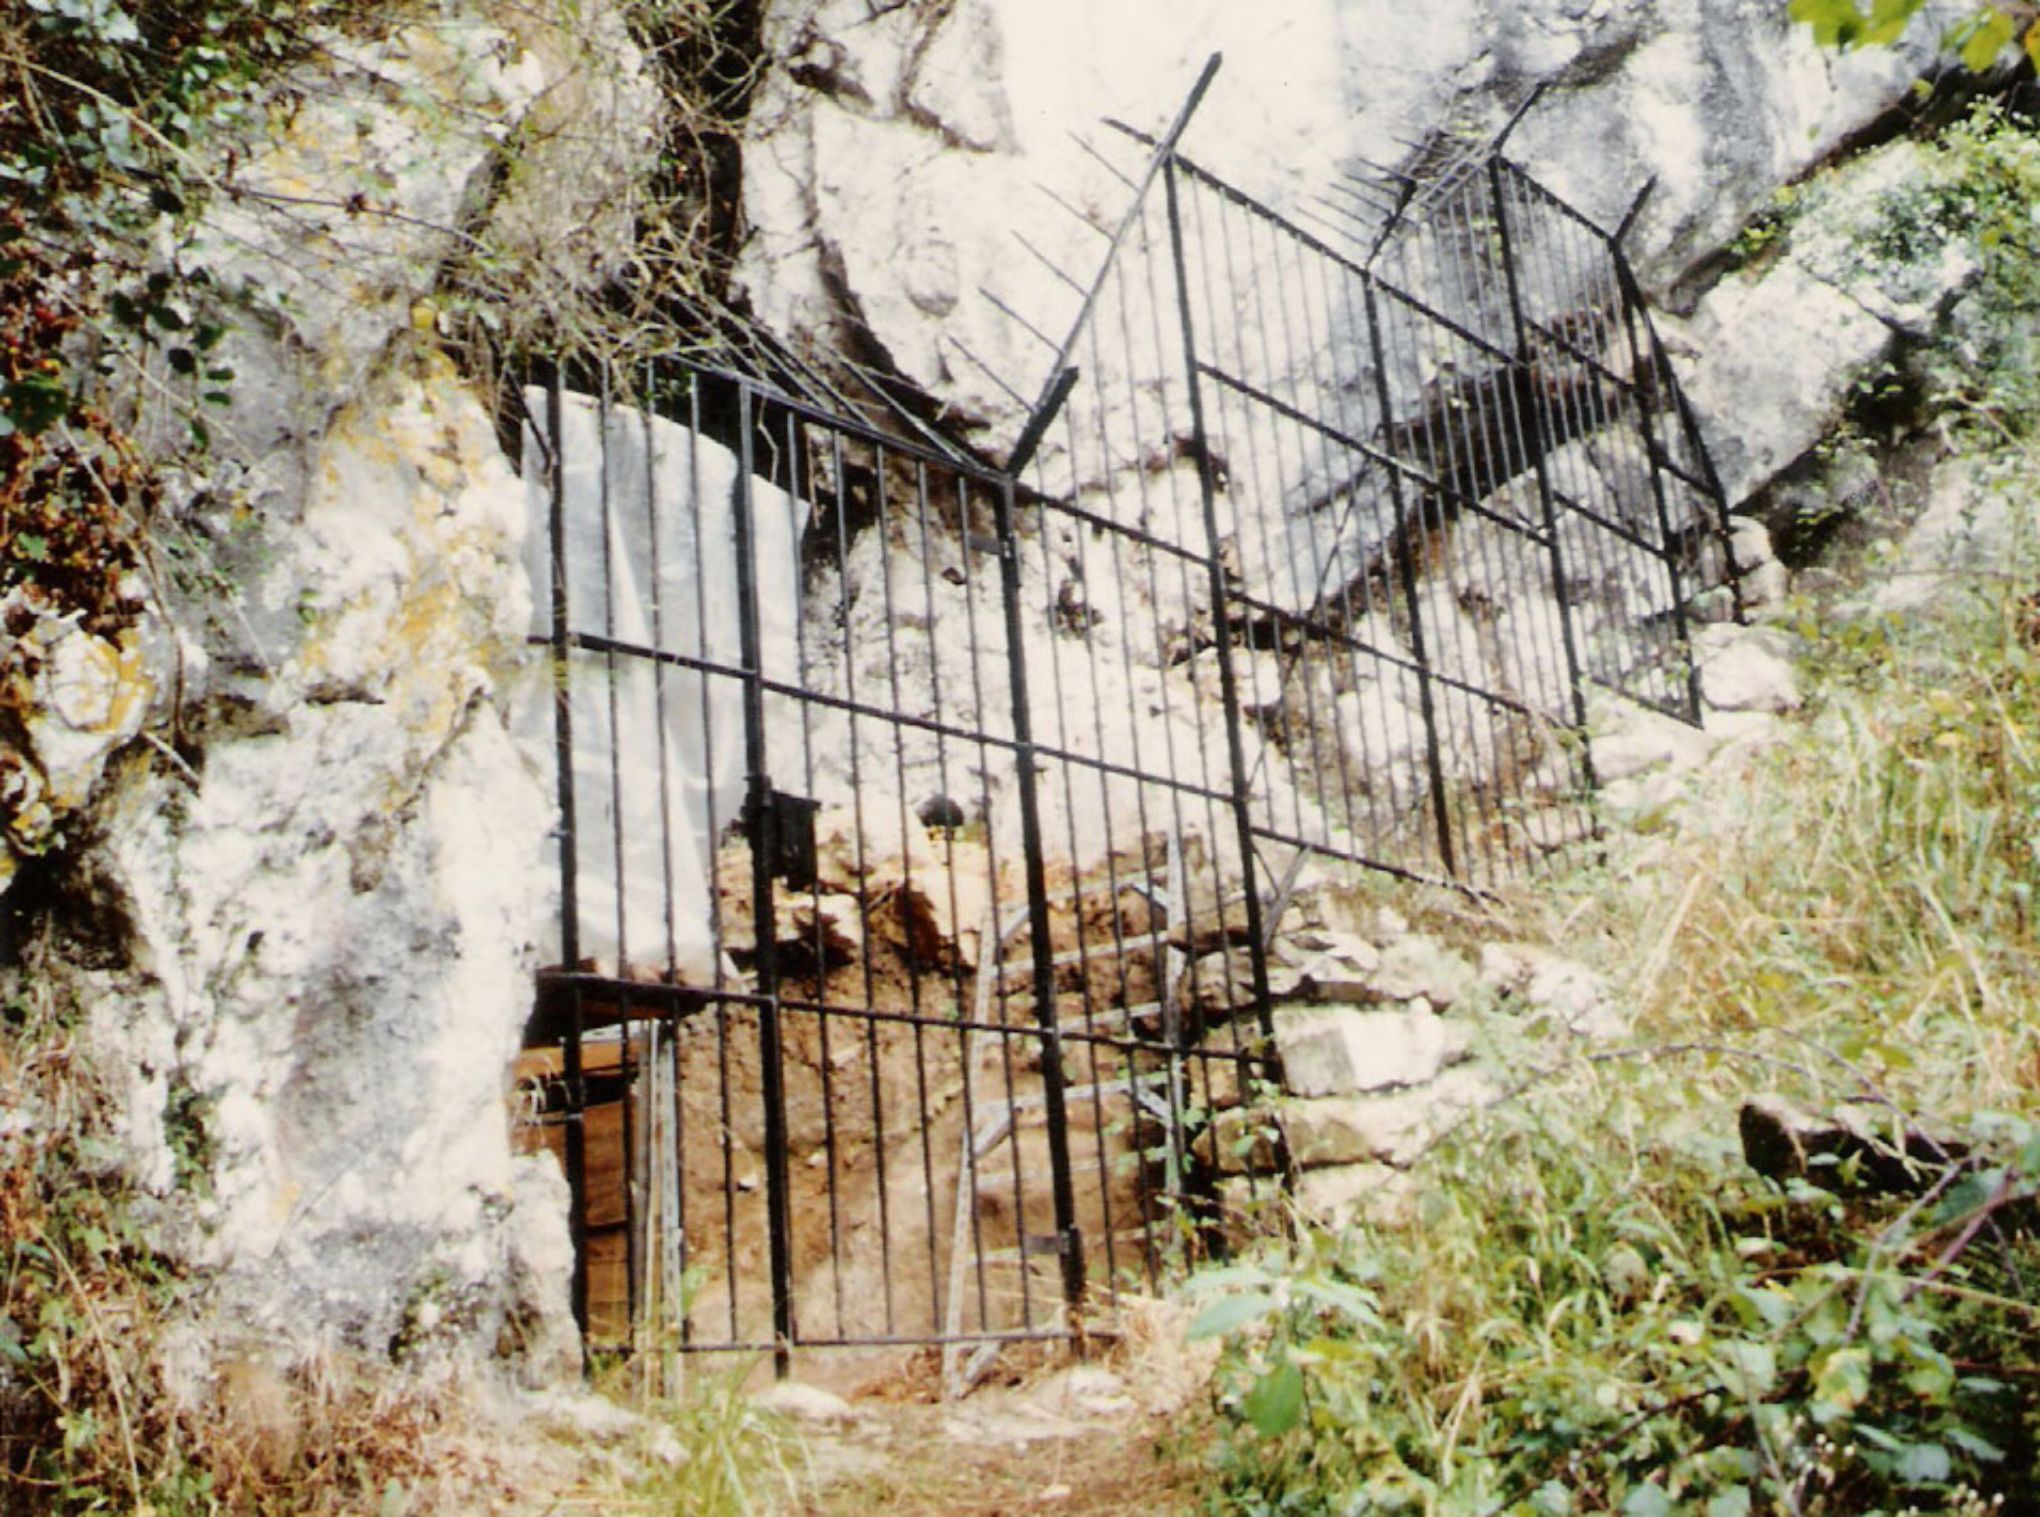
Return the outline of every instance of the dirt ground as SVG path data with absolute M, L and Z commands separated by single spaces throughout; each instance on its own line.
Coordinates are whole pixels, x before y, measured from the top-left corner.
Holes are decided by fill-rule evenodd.
M 1192 1431 L 1202 1414 L 1212 1355 L 1184 1342 L 1182 1308 L 1160 1301 L 1135 1301 L 1123 1315 L 1123 1332 L 1076 1363 L 1048 1350 L 1009 1359 L 963 1400 L 942 1401 L 940 1365 L 933 1354 L 846 1399 L 848 1418 L 809 1428 L 810 1491 L 801 1510 L 813 1517 L 857 1517 L 880 1512 L 908 1517 L 1050 1517 L 1187 1517 L 1198 1509 Z
M 801 1509 L 813 1517 L 862 1517 L 879 1512 L 905 1517 L 1016 1517 L 1049 1514 L 1073 1517 L 1187 1517 L 1196 1511 L 1194 1483 L 1183 1468 L 1161 1452 L 1172 1428 L 1169 1419 L 1141 1415 L 1038 1442 L 974 1444 L 944 1436 L 941 1407 L 901 1407 L 889 1409 L 854 1436 L 854 1446 L 884 1460 L 878 1467 L 837 1477 L 815 1492 Z
M 706 1416 L 754 1429 L 736 1443 L 696 1443 L 702 1413 L 662 1414 L 615 1382 L 598 1393 L 570 1386 L 522 1394 L 464 1427 L 450 1427 L 427 1459 L 439 1478 L 397 1511 L 484 1517 L 670 1517 L 676 1512 L 747 1509 L 813 1517 L 1189 1517 L 1201 1510 L 1198 1461 L 1217 1347 L 1186 1342 L 1187 1310 L 1179 1303 L 1122 1294 L 1115 1320 L 1076 1359 L 1060 1344 L 1009 1345 L 964 1397 L 943 1399 L 943 1363 L 934 1349 L 858 1373 L 822 1374 L 813 1366 L 777 1387 L 764 1360 L 729 1389 L 742 1400 L 731 1404 L 709 1387 Z M 695 1482 L 716 1483 L 711 1461 L 731 1457 L 740 1498 L 710 1499 Z M 771 1414 L 761 1420 L 742 1401 Z
M 1096 1353 L 1083 1363 L 1047 1362 L 1010 1370 L 1004 1384 L 984 1384 L 960 1401 L 941 1401 L 936 1365 L 851 1399 L 851 1421 L 809 1431 L 810 1490 L 799 1510 L 811 1517 L 864 1517 L 869 1513 L 896 1513 L 904 1517 L 1187 1517 L 1198 1510 L 1193 1473 L 1172 1451 L 1196 1448 L 1188 1432 L 1202 1410 L 1202 1371 L 1170 1343 L 1161 1361 L 1142 1343 Z

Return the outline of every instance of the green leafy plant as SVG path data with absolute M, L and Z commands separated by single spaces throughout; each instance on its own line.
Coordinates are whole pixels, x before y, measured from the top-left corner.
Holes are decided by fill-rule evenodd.
M 1925 0 L 1871 0 L 1867 12 L 1857 0 L 1790 0 L 1787 9 L 1791 18 L 1808 26 L 1821 46 L 1840 48 L 1890 45 L 1899 39 L 1925 7 Z M 1991 67 L 2014 44 L 2040 64 L 2040 8 L 2021 0 L 1992 0 L 1979 6 L 1947 32 L 1944 43 L 1973 72 Z
M 1942 136 L 1935 150 L 1947 169 L 1932 212 L 1936 223 L 1959 230 L 1974 252 L 1981 274 L 1946 335 L 1931 346 L 1923 361 L 1933 401 L 1989 435 L 2026 434 L 2040 408 L 2040 358 L 2031 337 L 2040 316 L 2040 225 L 2032 214 L 2040 199 L 2040 140 L 2031 123 L 1987 101 Z
M 2024 1398 L 2013 1381 L 2032 1371 L 2031 1354 L 2005 1338 L 2040 1310 L 1993 1261 L 1964 1257 L 2005 1208 L 2032 1204 L 2039 1156 L 2029 1124 L 2007 1127 L 2007 1163 L 1966 1168 L 1919 1208 L 1859 1208 L 1810 1183 L 1788 1196 L 1699 1160 L 1642 1152 L 1594 1157 L 1589 1122 L 1617 1115 L 1597 1108 L 1589 1118 L 1484 1130 L 1470 1152 L 1445 1158 L 1411 1233 L 1316 1235 L 1255 1265 L 1207 1275 L 1203 1288 L 1223 1291 L 1191 1329 L 1230 1341 L 1219 1389 L 1220 1415 L 1236 1429 L 1213 1462 L 1214 1508 L 1239 1512 L 1785 1511 L 1855 1513 L 2010 1489 L 2032 1453 Z

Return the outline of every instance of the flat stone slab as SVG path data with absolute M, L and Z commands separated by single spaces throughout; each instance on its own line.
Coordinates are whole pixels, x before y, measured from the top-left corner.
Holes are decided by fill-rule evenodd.
M 1282 1006 L 1273 1013 L 1276 1046 L 1290 1094 L 1305 1097 L 1351 1094 L 1423 1084 L 1435 1078 L 1452 1056 L 1455 1037 L 1426 1001 L 1419 999 L 1394 1009 L 1368 1010 L 1343 1006 Z
M 1477 977 L 1472 966 L 1461 954 L 1430 938 L 1412 933 L 1397 939 L 1381 951 L 1380 965 L 1370 979 L 1377 1001 L 1402 1002 L 1421 997 L 1439 1009 L 1451 1006 L 1473 989 Z
M 1535 945 L 1491 942 L 1481 948 L 1480 980 L 1527 1011 L 1555 1016 L 1569 1029 L 1584 1036 L 1605 1036 L 1621 1031 L 1627 1022 L 1604 976 L 1584 965 Z
M 1313 1000 L 1363 1003 L 1378 1000 L 1372 981 L 1381 964 L 1381 951 L 1371 942 L 1354 934 L 1321 928 L 1305 928 L 1277 943 L 1274 958 L 1295 976 L 1294 983 L 1302 995 Z
M 1256 1002 L 1248 950 L 1235 947 L 1201 955 L 1191 962 L 1191 987 L 1198 1004 L 1208 1013 L 1234 1013 L 1253 1008 Z M 1302 972 L 1271 954 L 1266 965 L 1270 996 L 1278 1001 L 1301 993 Z
M 1324 1227 L 1341 1228 L 1368 1222 L 1384 1223 L 1404 1218 L 1414 1207 L 1419 1187 L 1413 1175 L 1385 1163 L 1370 1161 L 1308 1171 L 1299 1178 L 1294 1191 L 1295 1204 L 1306 1217 Z
M 752 1403 L 759 1408 L 796 1421 L 819 1426 L 844 1425 L 855 1421 L 857 1414 L 844 1398 L 819 1386 L 789 1380 L 778 1383 L 752 1395 Z
M 1721 623 L 1701 628 L 1693 635 L 1703 699 L 1716 710 L 1779 713 L 1798 709 L 1802 702 L 1797 672 L 1792 663 L 1793 639 L 1779 628 Z
M 1500 1098 L 1501 1087 L 1493 1074 L 1471 1065 L 1448 1071 L 1429 1086 L 1383 1095 L 1338 1097 L 1293 1103 L 1282 1113 L 1291 1159 L 1303 1169 L 1372 1161 L 1402 1167 L 1414 1162 L 1435 1138 L 1472 1113 Z

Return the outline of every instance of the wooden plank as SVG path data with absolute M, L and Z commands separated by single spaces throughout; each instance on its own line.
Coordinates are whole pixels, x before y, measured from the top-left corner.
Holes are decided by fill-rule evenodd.
M 590 1107 L 584 1118 L 585 1143 L 584 1150 L 588 1202 L 587 1225 L 592 1228 L 620 1225 L 624 1219 L 623 1102 L 610 1102 Z M 524 1126 L 519 1131 L 518 1147 L 520 1152 L 550 1151 L 565 1168 L 565 1129 L 562 1123 L 552 1122 L 537 1126 Z
M 513 1064 L 513 1079 L 520 1082 L 564 1077 L 564 1049 L 555 1046 L 522 1049 Z M 584 1072 L 590 1074 L 615 1072 L 621 1067 L 622 1040 L 591 1040 L 584 1042 L 582 1058 Z M 642 1037 L 632 1039 L 632 1063 L 640 1068 L 646 1056 L 646 1041 Z

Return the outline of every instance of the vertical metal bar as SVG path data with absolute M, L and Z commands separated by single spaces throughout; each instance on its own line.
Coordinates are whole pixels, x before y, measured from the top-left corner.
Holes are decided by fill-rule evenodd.
M 1729 549 L 1731 508 L 1697 422 L 1646 307 L 1640 284 L 1625 254 L 1618 246 L 1615 250 L 1616 267 L 1628 308 L 1635 311 L 1648 338 L 1658 382 L 1667 387 L 1688 446 L 1717 509 L 1716 531 L 1720 537 L 1730 568 L 1730 584 L 1734 621 L 1746 625 L 1749 611 L 1741 591 L 1740 575 Z
M 654 415 L 655 375 L 647 368 L 641 375 L 640 417 L 644 450 L 644 481 L 651 592 L 652 646 L 662 654 L 672 651 L 667 641 L 663 603 L 665 569 L 660 543 L 667 524 L 660 508 L 658 474 L 659 453 L 657 428 L 662 420 Z M 653 661 L 655 741 L 658 780 L 664 932 L 667 968 L 670 972 L 677 964 L 676 919 L 676 889 L 673 871 L 672 761 L 669 755 L 667 701 L 668 666 L 663 659 Z
M 1410 621 L 1411 653 L 1416 665 L 1420 712 L 1424 725 L 1428 772 L 1441 861 L 1446 875 L 1456 878 L 1459 874 L 1449 802 L 1446 790 L 1431 671 L 1416 580 L 1412 513 L 1404 494 L 1403 467 L 1388 470 L 1402 589 Z M 1364 289 L 1364 303 L 1384 435 L 1394 439 L 1392 400 L 1388 382 L 1386 347 L 1382 336 L 1381 315 L 1375 279 L 1370 275 Z
M 549 434 L 549 543 L 551 562 L 551 674 L 554 685 L 556 794 L 560 815 L 561 960 L 569 976 L 579 969 L 578 894 L 578 837 L 576 825 L 570 671 L 571 638 L 564 500 L 564 398 L 562 377 L 555 367 L 547 389 L 547 427 Z M 574 1319 L 585 1343 L 589 1324 L 586 1171 L 584 1112 L 586 1094 L 582 1068 L 583 1011 L 578 983 L 568 990 L 569 1017 L 563 1044 L 563 1076 L 566 1088 L 563 1145 L 570 1194 L 569 1229 L 574 1259 L 570 1295 Z
M 815 1030 L 820 1044 L 817 1070 L 822 1089 L 823 1149 L 829 1217 L 830 1259 L 836 1337 L 846 1334 L 840 1186 L 844 1169 L 839 1143 L 834 1051 L 830 1044 L 831 1010 L 824 940 L 824 913 L 814 911 L 811 943 Z M 799 545 L 793 523 L 798 520 L 799 464 L 804 455 L 804 425 L 789 411 L 784 423 L 784 450 L 788 463 L 785 490 L 788 498 L 789 534 Z M 802 699 L 799 704 L 803 795 L 811 798 L 821 794 L 816 774 L 812 703 Z M 796 683 L 805 691 L 813 686 L 804 620 L 796 608 L 794 623 Z M 820 881 L 809 881 L 809 889 L 820 891 Z
M 1111 829 L 1107 827 L 1103 838 L 1078 836 L 1077 774 L 1079 770 L 1099 780 L 1101 802 L 1110 803 L 1105 773 L 1068 757 L 1058 761 L 1064 836 L 1057 841 L 1072 869 L 1072 886 L 1078 893 L 1072 928 L 1076 973 L 1086 1017 L 1090 1007 L 1092 946 L 1083 918 L 1082 898 L 1102 889 L 1096 881 L 1085 881 L 1079 866 L 1102 845 L 1107 864 L 1106 900 L 1114 900 L 1117 870 Z M 1067 638 L 1059 634 L 1055 617 L 1056 601 L 1049 598 L 1057 576 L 1054 533 L 1046 513 L 1055 507 L 1044 506 L 1037 538 L 1044 603 L 1040 608 L 1048 634 L 1042 649 L 1053 696 L 1044 697 L 1044 707 L 1053 713 L 1054 741 L 1075 753 L 1082 751 L 1080 716 L 1084 708 L 1082 690 L 1071 693 L 1076 678 L 1065 679 Z M 1078 1043 L 1085 1067 L 1086 1099 L 1093 1119 L 1092 1142 L 1097 1155 L 1095 1173 L 1105 1173 L 1104 1108 L 1106 1086 L 1098 1067 L 1097 1042 L 1080 1036 Z M 1075 463 L 1085 458 L 1084 438 L 1092 432 L 1101 395 L 1094 384 L 1094 400 L 1066 407 L 1061 413 L 1068 458 Z M 1108 1282 L 1118 1280 L 1117 1241 L 1108 1197 L 1100 1209 L 1100 1240 Z M 1038 455 L 1034 467 L 1037 490 L 1046 498 L 1054 492 Z M 1051 986 L 1050 995 L 1060 1029 L 1060 1003 Z M 1085 636 L 1083 658 L 1089 663 L 1095 654 Z M 1105 515 L 1116 519 L 1117 507 L 1108 500 Z M 1023 840 L 1023 863 L 1035 849 Z M 1066 1079 L 1067 1067 L 1058 1057 L 1059 1078 Z M 1067 1153 L 1068 1137 L 1057 1140 Z M 1010 641 L 1009 650 L 1024 646 Z
M 765 1153 L 775 1372 L 782 1380 L 789 1372 L 794 1320 L 783 1051 L 778 994 L 772 856 L 776 851 L 776 821 L 768 769 L 753 497 L 753 396 L 748 386 L 738 386 L 739 463 L 732 494 L 744 687 L 747 788 L 751 834 L 755 970 L 766 1149 Z
M 1251 977 L 1262 1036 L 1273 1038 L 1272 1010 L 1248 791 L 1249 773 L 1244 753 L 1236 671 L 1234 667 L 1216 499 L 1217 489 L 1206 432 L 1174 151 L 1164 159 L 1163 176 L 1188 394 L 1188 402 L 1206 538 L 1205 555 L 1231 774 L 1232 803 L 1240 852 Z
M 670 1025 L 669 1041 L 671 1118 L 673 1135 L 669 1206 L 671 1219 L 669 1308 L 676 1328 L 675 1351 L 683 1351 L 692 1340 L 692 1315 L 684 1282 L 692 1245 L 688 1229 L 686 1116 L 683 1081 L 684 1063 L 681 1048 L 681 1025 L 677 1018 Z M 678 1376 L 669 1373 L 669 1392 L 677 1392 Z
M 1039 432 L 1067 394 L 1069 360 L 1086 325 L 1092 320 L 1092 311 L 1107 277 L 1118 260 L 1120 247 L 1129 232 L 1144 216 L 1146 200 L 1158 167 L 1173 160 L 1173 153 L 1221 66 L 1222 56 L 1215 52 L 1210 55 L 1169 128 L 1158 142 L 1142 177 L 1135 183 L 1128 211 L 1112 233 L 1098 277 L 1084 297 L 1024 432 Z M 1016 448 L 1013 462 L 1009 461 L 1008 474 L 1015 474 L 1025 459 Z
M 675 882 L 673 872 L 671 761 L 668 750 L 667 667 L 663 659 L 653 661 L 655 754 L 658 770 L 662 896 L 666 970 L 672 971 L 677 963 Z M 655 376 L 648 365 L 640 370 L 639 412 L 644 453 L 644 490 L 651 579 L 652 646 L 662 653 L 668 651 L 663 613 L 663 566 L 660 542 L 664 522 L 659 508 L 657 422 L 654 414 Z M 665 1180 L 669 1172 L 660 1162 L 661 1096 L 657 1074 L 658 1021 L 653 1020 L 647 1070 L 650 1092 L 646 1163 L 656 1203 L 658 1228 L 647 1228 L 646 1247 L 657 1251 L 660 1310 L 671 1311 L 676 1296 L 666 1293 L 668 1253 L 677 1225 L 673 1209 L 666 1205 Z M 661 1360 L 669 1388 L 676 1380 L 666 1354 Z M 663 1338 L 658 1320 L 652 1323 L 655 1341 Z M 677 1265 L 673 1267 L 670 1279 L 677 1279 Z
M 630 1007 L 627 995 L 618 994 L 619 1151 L 625 1263 L 623 1343 L 627 1353 L 636 1347 L 641 1263 L 637 1225 L 638 1171 L 630 1034 Z M 625 794 L 621 753 L 623 741 L 618 654 L 609 651 L 603 655 L 608 715 L 608 771 L 611 824 L 611 865 L 615 892 L 616 974 L 620 980 L 629 976 L 628 905 L 624 833 Z M 611 475 L 612 375 L 606 362 L 601 369 L 596 419 L 599 515 L 604 637 L 614 641 L 617 629 L 615 556 L 616 532 Z
M 1565 568 L 1555 496 L 1549 478 L 1546 455 L 1549 438 L 1541 402 L 1534 417 L 1539 434 L 1529 440 L 1543 513 L 1550 560 L 1553 596 L 1559 614 L 1576 730 L 1581 740 L 1582 779 L 1590 793 L 1597 785 L 1590 744 L 1586 740 L 1588 722 L 1585 690 L 1573 616 L 1565 594 Z M 1501 158 L 1490 159 L 1489 172 L 1500 255 L 1515 335 L 1516 361 L 1534 391 L 1535 382 L 1514 248 L 1511 219 L 1505 197 Z
M 624 1342 L 626 1354 L 634 1355 L 639 1345 L 639 1322 L 643 1300 L 642 1275 L 644 1259 L 639 1231 L 643 1221 L 642 1192 L 645 1171 L 640 1162 L 644 1135 L 638 1106 L 637 1071 L 632 1048 L 632 1003 L 628 991 L 619 989 L 616 996 L 619 1016 L 618 1041 L 620 1121 L 620 1149 L 622 1161 L 625 1256 L 625 1310 Z
M 569 1231 L 574 1260 L 570 1294 L 574 1317 L 585 1346 L 589 1333 L 590 1287 L 585 1115 L 587 1096 L 583 1067 L 584 1010 L 580 983 L 571 981 L 567 989 L 569 1016 L 563 1047 L 563 1076 L 566 1087 L 564 1142 L 570 1197 Z M 591 1367 L 584 1353 L 584 1373 Z
M 1022 595 L 1014 510 L 1015 482 L 1004 479 L 995 502 L 1009 664 L 1025 881 L 1028 898 L 1036 1018 L 1041 1042 L 1040 1070 L 1050 1151 L 1051 1187 L 1069 1329 L 1074 1336 L 1084 1291 L 1085 1257 L 1076 1218 L 1064 1093 L 1065 1072 L 1057 1016 L 1050 922 L 1022 619 Z
M 562 380 L 556 368 L 547 389 L 547 424 L 550 435 L 550 479 L 549 545 L 551 561 L 551 638 L 556 725 L 556 797 L 560 815 L 561 954 L 563 966 L 572 974 L 579 966 L 577 847 L 570 672 L 571 634 L 564 519 L 564 404 Z
M 1716 511 L 1714 526 L 1727 565 L 1733 620 L 1740 625 L 1748 624 L 1748 607 L 1742 592 L 1741 573 L 1733 555 L 1729 502 L 1686 396 L 1672 368 L 1669 357 L 1649 317 L 1636 276 L 1618 247 L 1614 255 L 1626 312 L 1634 311 L 1648 338 L 1656 383 L 1669 389 L 1673 409 Z M 1689 670 L 1692 717 L 1697 721 L 1700 713 L 1699 675 L 1696 662 Z M 1653 448 L 1652 465 L 1654 476 L 1660 464 Z

